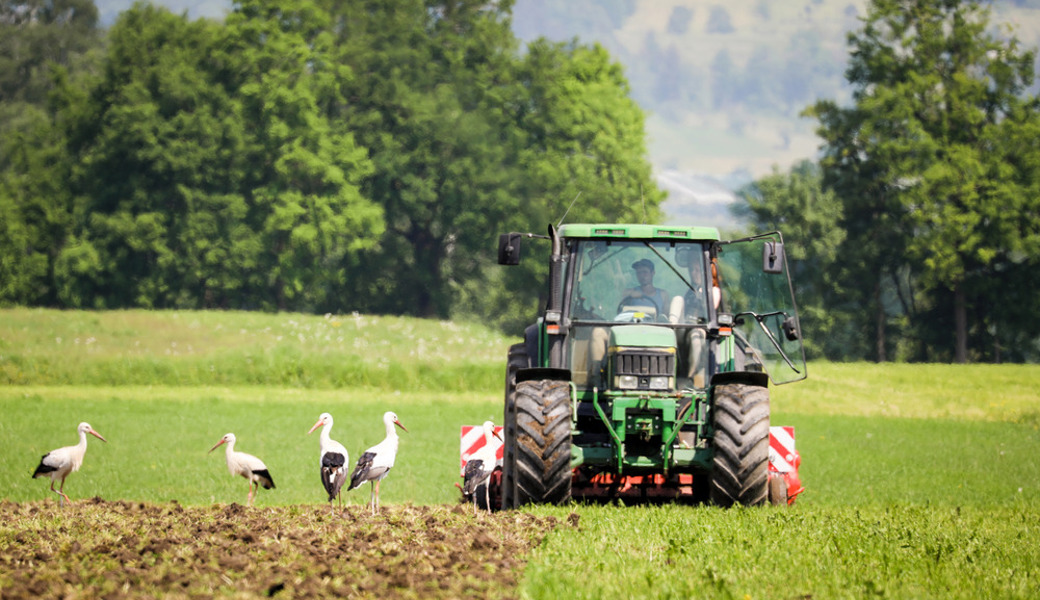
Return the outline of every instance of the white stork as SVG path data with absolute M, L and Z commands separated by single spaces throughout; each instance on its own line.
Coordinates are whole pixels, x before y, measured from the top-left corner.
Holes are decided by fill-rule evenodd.
M 367 450 L 361 455 L 351 476 L 351 482 L 348 491 L 357 488 L 365 482 L 371 482 L 370 501 L 373 514 L 378 510 L 380 481 L 385 477 L 394 465 L 399 443 L 399 439 L 394 427 L 396 426 L 407 432 L 395 413 L 388 411 L 382 416 L 386 432 L 386 436 L 383 441 Z
M 465 466 L 464 477 L 463 494 L 473 498 L 475 514 L 477 509 L 477 502 L 476 491 L 483 483 L 485 491 L 485 507 L 490 512 L 489 480 L 496 467 L 497 459 L 497 449 L 492 446 L 491 440 L 492 436 L 502 440 L 495 430 L 493 422 L 489 420 L 483 423 L 484 439 L 484 445 L 470 456 Z
M 71 501 L 63 491 L 65 480 L 68 474 L 77 471 L 81 467 L 87 446 L 87 437 L 88 433 L 107 443 L 105 438 L 91 427 L 87 422 L 81 422 L 77 428 L 80 440 L 76 446 L 68 446 L 53 450 L 42 456 L 39 464 L 31 477 L 49 476 L 51 480 L 50 489 L 60 495 L 60 505 L 62 508 L 65 500 Z M 60 478 L 61 482 L 59 490 L 54 490 L 55 481 Z
M 274 489 L 275 485 L 267 467 L 262 460 L 252 455 L 234 450 L 236 436 L 232 433 L 227 433 L 210 449 L 210 453 L 221 445 L 226 443 L 226 461 L 229 472 L 233 475 L 240 475 L 249 481 L 249 490 L 247 506 L 252 506 L 255 492 L 261 485 L 266 489 Z
M 308 430 L 308 435 L 319 427 L 323 427 L 320 437 L 320 470 L 322 484 L 328 495 L 331 510 L 333 502 L 338 496 L 342 507 L 341 488 L 347 480 L 347 473 L 349 458 L 348 452 L 342 444 L 330 438 L 330 432 L 334 422 L 330 413 L 322 413 L 317 422 Z

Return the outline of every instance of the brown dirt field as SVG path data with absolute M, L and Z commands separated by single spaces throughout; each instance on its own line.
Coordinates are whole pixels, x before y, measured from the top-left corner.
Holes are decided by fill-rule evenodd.
M 373 517 L 365 506 L 349 506 L 332 514 L 327 505 L 247 508 L 237 504 L 204 507 L 107 501 L 95 497 L 59 509 L 54 502 L 15 503 L 0 500 L 0 598 L 157 598 L 230 597 L 318 598 L 329 597 L 372 598 L 513 598 L 527 553 L 560 523 L 557 519 L 513 511 L 475 515 L 467 505 L 416 506 L 406 505 L 385 506 Z

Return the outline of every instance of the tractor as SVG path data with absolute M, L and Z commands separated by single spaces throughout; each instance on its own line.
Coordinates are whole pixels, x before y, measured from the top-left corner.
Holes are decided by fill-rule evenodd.
M 634 224 L 566 224 L 548 227 L 548 234 L 509 233 L 499 236 L 498 261 L 504 265 L 519 265 L 522 240 L 543 239 L 549 246 L 548 296 L 538 320 L 526 329 L 524 341 L 509 347 L 506 373 L 501 470 L 490 479 L 490 508 L 510 509 L 529 504 L 558 504 L 576 500 L 666 501 L 681 500 L 727 505 L 789 504 L 802 489 L 797 477 L 798 453 L 778 450 L 771 431 L 769 382 L 778 385 L 806 378 L 806 366 L 782 236 L 777 232 L 724 242 L 715 228 Z M 792 428 L 776 432 L 793 437 Z

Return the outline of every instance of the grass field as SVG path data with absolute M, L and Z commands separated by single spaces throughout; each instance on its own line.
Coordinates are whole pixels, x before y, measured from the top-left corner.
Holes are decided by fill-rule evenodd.
M 814 364 L 806 382 L 772 389 L 773 423 L 795 426 L 806 490 L 794 507 L 726 510 L 686 506 L 582 506 L 533 508 L 528 512 L 578 526 L 557 528 L 529 554 L 517 589 L 504 595 L 525 597 L 742 598 L 905 598 L 1031 598 L 1040 583 L 1040 373 L 1040 366 Z M 404 319 L 224 313 L 75 312 L 0 310 L 0 499 L 31 505 L 60 519 L 46 482 L 28 477 L 43 452 L 75 442 L 75 424 L 86 419 L 110 441 L 91 439 L 83 469 L 69 477 L 66 490 L 72 498 L 201 506 L 245 503 L 246 482 L 227 473 L 222 454 L 206 452 L 226 431 L 237 433 L 239 449 L 263 457 L 279 487 L 259 492 L 257 508 L 322 504 L 317 468 L 319 434 L 305 435 L 323 410 L 337 418 L 332 434 L 355 456 L 382 438 L 381 412 L 395 409 L 405 426 L 398 463 L 383 487 L 383 501 L 392 506 L 451 504 L 457 500 L 459 425 L 500 419 L 503 361 L 510 340 L 475 327 Z M 6 551 L 19 533 L 0 526 L 0 577 Z M 351 506 L 368 501 L 367 489 L 346 495 Z

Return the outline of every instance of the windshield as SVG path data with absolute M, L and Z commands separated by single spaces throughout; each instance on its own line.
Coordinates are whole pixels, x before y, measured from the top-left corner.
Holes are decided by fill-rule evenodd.
M 805 361 L 796 308 L 779 234 L 768 234 L 760 237 L 721 244 L 718 255 L 720 284 L 723 291 L 721 311 L 738 317 L 733 329 L 742 342 L 751 346 L 774 383 L 781 384 L 806 378 Z M 764 267 L 771 264 L 771 271 Z
M 577 320 L 600 321 L 639 321 L 702 324 L 708 320 L 706 287 L 707 248 L 702 243 L 659 241 L 575 240 L 570 243 L 571 258 L 575 268 L 570 299 L 571 318 Z

